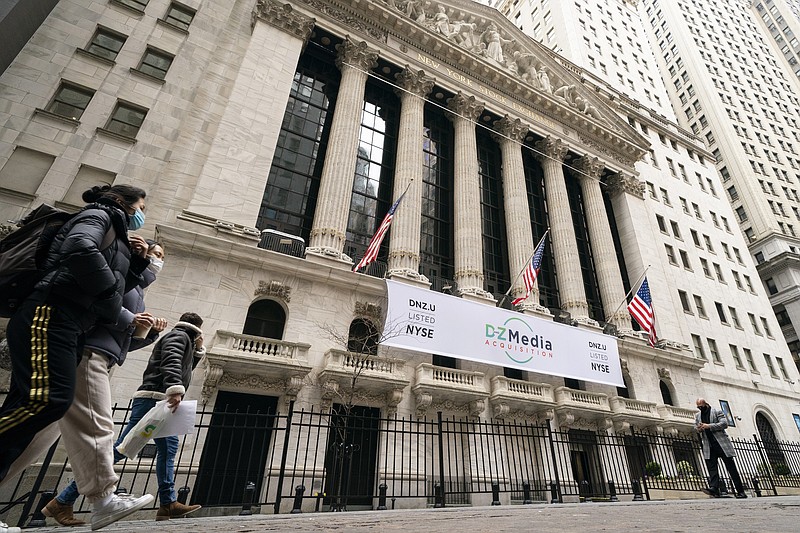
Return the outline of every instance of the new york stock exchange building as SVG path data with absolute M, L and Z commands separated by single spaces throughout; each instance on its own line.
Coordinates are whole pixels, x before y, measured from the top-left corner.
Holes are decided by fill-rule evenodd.
M 136 184 L 148 190 L 146 237 L 156 236 L 166 250 L 165 268 L 146 296 L 148 311 L 173 323 L 186 310 L 202 315 L 208 354 L 196 370 L 186 398 L 198 400 L 198 430 L 182 439 L 176 486 L 187 486 L 188 498 L 207 507 L 239 505 L 249 497 L 265 511 L 288 512 L 297 493 L 302 511 L 436 505 L 510 503 L 699 493 L 705 469 L 694 429 L 694 398 L 727 399 L 733 437 L 753 440 L 739 458 L 747 482 L 777 490 L 778 463 L 798 474 L 785 449 L 763 443 L 796 439 L 793 361 L 761 286 L 742 292 L 726 286 L 704 292 L 711 310 L 713 300 L 767 321 L 769 335 L 729 329 L 752 342 L 747 351 L 788 360 L 785 377 L 764 368 L 758 381 L 726 364 L 699 353 L 694 338 L 713 337 L 727 350 L 727 330 L 693 330 L 683 302 L 672 280 L 705 276 L 669 265 L 641 174 L 651 143 L 634 125 L 648 113 L 525 34 L 491 8 L 473 2 L 322 0 L 272 1 L 62 0 L 1 80 L 6 127 L 0 147 L 0 163 L 41 172 L 37 184 L 11 182 L 6 169 L 0 193 L 3 220 L 17 218 L 42 200 L 66 208 L 79 206 L 79 192 L 100 181 Z M 659 339 L 653 347 L 625 307 L 645 274 L 650 286 Z M 111 374 L 120 424 L 148 357 L 144 349 Z M 138 494 L 147 489 L 152 457 L 144 454 L 120 465 L 121 485 Z M 388 210 L 401 198 L 375 261 L 353 272 Z M 527 293 L 521 274 L 541 241 L 543 248 L 537 286 L 521 304 L 510 304 Z M 652 124 L 708 158 L 701 144 L 667 124 Z M 736 228 L 724 239 L 747 254 L 747 245 Z M 725 199 L 709 198 L 716 211 L 733 215 Z M 745 257 L 740 270 L 759 280 L 751 259 Z M 70 477 L 51 466 L 45 483 Z M 43 50 L 53 50 L 47 66 L 36 64 Z M 710 162 L 697 170 L 718 180 Z

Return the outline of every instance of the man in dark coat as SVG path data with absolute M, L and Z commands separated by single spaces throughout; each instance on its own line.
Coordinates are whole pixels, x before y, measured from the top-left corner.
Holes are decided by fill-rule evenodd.
M 702 398 L 698 398 L 695 403 L 699 411 L 695 416 L 696 429 L 701 437 L 703 452 L 709 475 L 709 488 L 702 491 L 714 497 L 720 497 L 721 493 L 718 466 L 718 458 L 722 459 L 730 475 L 736 490 L 735 498 L 747 498 L 746 494 L 734 460 L 735 450 L 725 430 L 728 426 L 727 418 L 724 412 L 713 408 Z

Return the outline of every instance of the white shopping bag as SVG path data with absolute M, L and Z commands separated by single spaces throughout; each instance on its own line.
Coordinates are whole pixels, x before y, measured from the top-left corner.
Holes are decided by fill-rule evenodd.
M 197 404 L 196 400 L 181 401 L 175 413 L 171 412 L 166 399 L 156 403 L 154 407 L 133 427 L 117 448 L 118 452 L 130 458 L 134 458 L 150 439 L 188 434 L 194 432 Z

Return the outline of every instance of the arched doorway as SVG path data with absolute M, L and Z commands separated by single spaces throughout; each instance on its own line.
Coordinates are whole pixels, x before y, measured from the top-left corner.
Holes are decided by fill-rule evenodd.
M 763 412 L 756 413 L 756 425 L 771 467 L 775 474 L 786 474 L 787 469 L 785 456 L 780 448 L 780 444 L 773 427 L 767 416 Z
M 365 319 L 357 318 L 351 322 L 348 335 L 348 351 L 368 355 L 377 355 L 378 343 L 381 335 L 373 323 Z
M 280 340 L 282 339 L 286 317 L 285 312 L 281 305 L 275 301 L 267 299 L 263 299 L 252 303 L 249 307 L 243 330 L 243 334 Z

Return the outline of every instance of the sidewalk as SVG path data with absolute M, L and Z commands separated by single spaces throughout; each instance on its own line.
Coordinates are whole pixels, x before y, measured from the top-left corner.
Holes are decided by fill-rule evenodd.
M 330 513 L 310 513 L 294 515 L 260 515 L 178 519 L 167 522 L 143 521 L 125 521 L 103 528 L 108 532 L 189 533 L 312 532 L 348 533 L 355 532 L 451 533 L 482 532 L 517 533 L 532 531 L 650 532 L 716 531 L 737 532 L 779 532 L 784 533 L 800 531 L 800 495 L 743 499 L 685 500 L 681 501 L 600 503 L 483 507 Z M 28 530 L 39 533 L 61 532 L 82 533 L 90 531 L 88 527 L 72 528 L 46 527 Z

